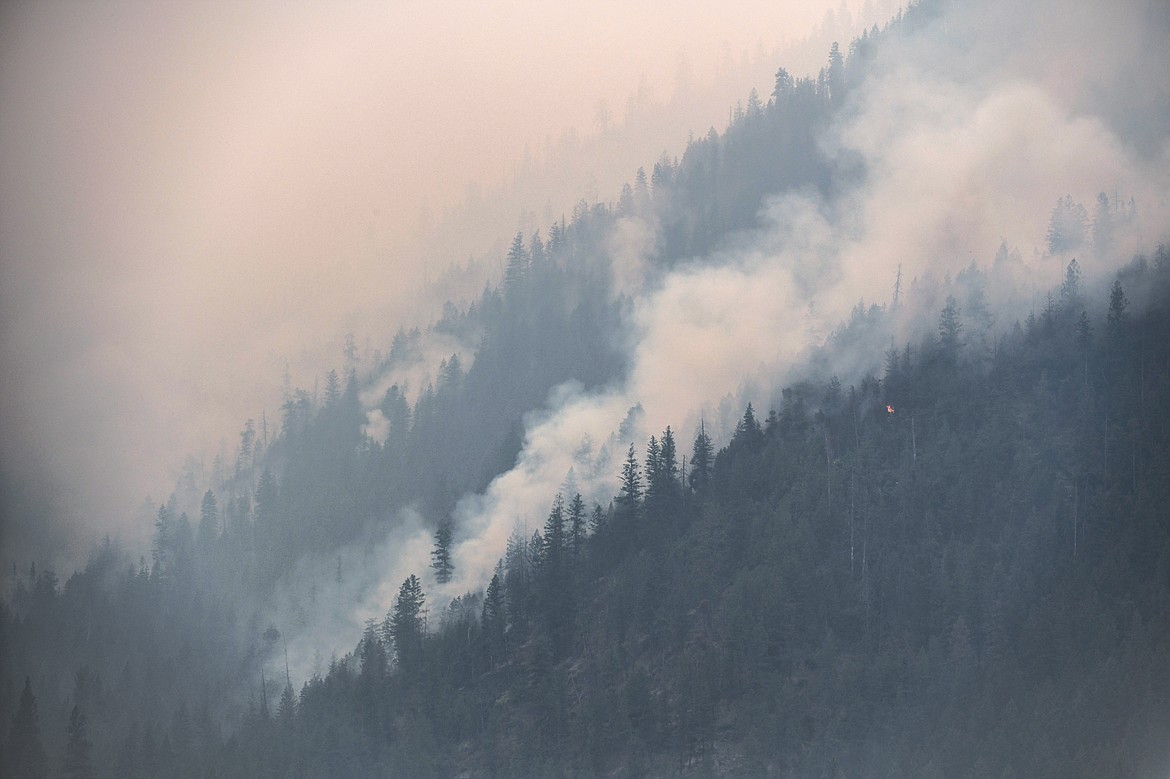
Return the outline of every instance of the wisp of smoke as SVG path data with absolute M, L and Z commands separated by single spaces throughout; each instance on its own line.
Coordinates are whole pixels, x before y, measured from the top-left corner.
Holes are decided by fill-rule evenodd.
M 862 160 L 863 181 L 829 203 L 802 191 L 780 195 L 765 202 L 758 230 L 734 238 L 721 250 L 653 277 L 648 259 L 657 241 L 652 224 L 621 219 L 609 239 L 615 288 L 636 296 L 629 341 L 630 370 L 619 384 L 589 393 L 573 382 L 554 389 L 542 410 L 526 416 L 523 446 L 514 468 L 494 479 L 483 493 L 464 495 L 455 508 L 454 580 L 428 590 L 433 608 L 455 595 L 484 587 L 516 526 L 539 527 L 568 473 L 588 502 L 609 503 L 626 447 L 673 424 L 683 454 L 702 413 L 767 400 L 766 388 L 782 385 L 860 301 L 888 305 L 899 271 L 906 289 L 921 293 L 894 316 L 892 336 L 905 341 L 934 331 L 941 301 L 926 293 L 973 263 L 986 266 L 1004 242 L 1022 247 L 1031 260 L 1001 270 L 1001 323 L 1022 315 L 1020 304 L 1059 281 L 1066 259 L 1046 253 L 1046 229 L 1052 205 L 1065 193 L 1090 203 L 1099 191 L 1121 192 L 1141 203 L 1141 221 L 1107 253 L 1081 262 L 1087 281 L 1099 282 L 1169 225 L 1170 147 L 1164 142 L 1144 152 L 1118 133 L 1124 122 L 1087 112 L 1082 90 L 1052 79 L 1046 63 L 1094 40 L 1092 24 L 1063 40 L 1043 40 L 1044 55 L 1005 57 L 1002 46 L 978 44 L 952 54 L 948 31 L 972 23 L 964 9 L 953 7 L 925 31 L 890 41 L 821 142 L 826 153 Z M 427 569 L 430 539 L 416 520 L 406 542 L 383 546 L 398 551 L 391 575 L 363 600 L 372 614 L 386 611 L 403 576 Z M 829 353 L 829 368 L 847 382 L 880 367 L 881 352 Z M 974 26 L 981 36 L 1020 37 L 1013 14 L 994 14 Z M 645 410 L 641 426 L 616 434 L 633 407 Z M 1142 15 L 1136 4 L 1126 4 L 1117 28 Z
M 830 206 L 814 196 L 792 193 L 769 200 L 761 220 L 763 227 L 731 249 L 674 270 L 647 292 L 643 257 L 655 244 L 642 223 L 620 222 L 611 239 L 623 261 L 617 265 L 615 284 L 623 290 L 644 290 L 636 305 L 629 374 L 621 386 L 590 395 L 563 388 L 552 396 L 543 412 L 528 417 L 523 449 L 514 468 L 493 481 L 483 495 L 466 495 L 458 505 L 457 577 L 444 591 L 452 594 L 484 585 L 517 522 L 539 526 L 569 466 L 590 495 L 605 503 L 613 493 L 617 475 L 580 469 L 572 457 L 582 439 L 609 440 L 627 409 L 638 403 L 645 409 L 648 429 L 656 432 L 668 424 L 694 424 L 699 409 L 735 392 L 752 376 L 782 383 L 802 357 L 840 323 L 860 300 L 887 304 L 900 267 L 907 280 L 950 277 L 974 262 L 987 264 L 1005 237 L 1034 254 L 1034 283 L 1047 288 L 1060 281 L 1064 259 L 1047 257 L 1044 248 L 1049 211 L 1065 192 L 1090 203 L 1101 190 L 1120 191 L 1142 202 L 1148 234 L 1163 234 L 1167 224 L 1167 146 L 1152 168 L 1101 118 L 1078 110 L 1078 102 L 1054 91 L 1041 74 L 1031 79 L 1027 60 L 1001 70 L 1001 79 L 959 80 L 971 67 L 953 67 L 938 75 L 905 66 L 937 51 L 948 21 L 945 17 L 929 32 L 898 43 L 856 91 L 859 96 L 822 140 L 828 153 L 860 155 L 867 173 L 864 183 Z M 1112 272 L 1136 245 L 1132 236 L 1107 257 L 1082 265 L 1089 280 Z M 901 339 L 932 331 L 938 311 L 928 310 L 898 318 Z M 881 354 L 871 353 L 837 366 L 847 379 L 878 367 Z M 1076 41 L 1047 41 L 1064 50 Z M 690 429 L 683 429 L 680 448 L 685 450 Z

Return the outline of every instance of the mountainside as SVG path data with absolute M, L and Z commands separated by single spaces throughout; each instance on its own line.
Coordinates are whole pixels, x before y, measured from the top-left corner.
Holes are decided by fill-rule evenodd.
M 1170 254 L 1157 231 L 1160 205 L 1105 181 L 1091 211 L 1071 195 L 1045 196 L 1046 247 L 1027 259 L 1004 238 L 995 257 L 965 257 L 959 246 L 996 219 L 1018 226 L 1011 202 L 982 207 L 961 193 L 935 224 L 920 216 L 935 204 L 905 205 L 913 217 L 884 233 L 891 193 L 905 192 L 898 154 L 928 136 L 907 107 L 922 83 L 906 74 L 928 33 L 951 45 L 966 40 L 945 2 L 925 0 L 843 48 L 834 45 L 819 75 L 799 78 L 780 68 L 770 97 L 753 91 L 728 125 L 639 170 L 612 202 L 582 203 L 542 233 L 516 234 L 495 282 L 474 300 L 448 302 L 436 322 L 387 337 L 386 352 L 360 353 L 353 338 L 320 389 L 285 386 L 280 420 L 246 421 L 233 461 L 187 472 L 156 516 L 151 550 L 128 550 L 108 540 L 67 580 L 32 563 L 0 604 L 0 767 L 12 776 L 1155 776 L 1170 764 L 1170 331 Z M 973 111 L 977 120 L 1018 100 L 1047 122 L 1052 112 L 1014 82 Z M 912 130 L 888 143 L 861 118 L 883 106 Z M 1097 143 L 1109 124 L 1051 120 L 1081 143 Z M 993 176 L 1025 180 L 995 152 Z
M 246 774 L 508 776 L 610 775 L 1079 776 L 1154 776 L 1170 757 L 1170 619 L 1170 523 L 1164 510 L 1170 474 L 1170 254 L 1124 273 L 1126 284 L 1145 289 L 1157 305 L 1131 318 L 1120 281 L 1109 303 L 1082 299 L 1073 275 L 1044 314 L 997 341 L 993 354 L 974 355 L 950 307 L 941 314 L 938 335 L 890 353 L 886 372 L 845 388 L 836 379 L 786 388 L 780 408 L 759 421 L 749 406 L 731 442 L 712 459 L 705 433 L 695 439 L 687 473 L 670 428 L 624 467 L 622 490 L 606 510 L 557 494 L 542 531 L 514 537 L 488 589 L 448 603 L 430 633 L 417 623 L 425 595 L 409 578 L 382 625 L 371 624 L 356 650 L 281 702 L 278 713 L 252 716 L 229 766 Z

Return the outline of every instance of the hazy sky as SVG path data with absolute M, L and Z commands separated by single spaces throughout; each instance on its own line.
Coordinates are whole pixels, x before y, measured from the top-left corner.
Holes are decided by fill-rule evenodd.
M 437 212 L 461 198 L 471 180 L 489 185 L 502 179 L 530 149 L 572 128 L 591 133 L 603 99 L 619 122 L 627 98 L 643 83 L 663 97 L 671 92 L 683 56 L 698 79 L 724 59 L 805 35 L 838 2 L 751 1 L 728 6 L 645 2 L 153 3 L 149 2 L 7 3 L 0 11 L 0 463 L 4 559 L 81 550 L 93 536 L 66 537 L 66 525 L 125 530 L 130 511 L 148 493 L 161 500 L 184 454 L 211 458 L 224 440 L 230 448 L 246 416 L 275 415 L 280 370 L 287 359 L 298 382 L 310 384 L 349 329 L 385 344 L 392 333 L 367 332 L 372 321 L 391 324 L 422 272 L 403 240 L 416 228 L 422 204 Z M 677 138 L 662 138 L 661 146 L 681 153 L 682 127 Z

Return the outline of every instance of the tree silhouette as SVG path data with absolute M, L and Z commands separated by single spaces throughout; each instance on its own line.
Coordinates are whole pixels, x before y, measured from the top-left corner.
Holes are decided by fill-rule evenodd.
M 26 676 L 25 684 L 19 700 L 18 708 L 12 723 L 8 740 L 7 761 L 12 777 L 35 779 L 48 776 L 47 759 L 41 739 L 39 717 L 36 699 L 32 692 L 30 679 Z

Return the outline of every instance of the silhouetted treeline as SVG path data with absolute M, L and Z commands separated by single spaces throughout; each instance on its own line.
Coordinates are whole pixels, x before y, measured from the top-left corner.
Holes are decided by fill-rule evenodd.
M 293 717 L 252 717 L 251 770 L 279 761 L 312 775 L 557 776 L 636 774 L 952 776 L 1153 775 L 1170 759 L 1170 611 L 1170 517 L 1164 509 L 1170 493 L 1170 258 L 1162 251 L 1154 268 L 1137 263 L 1121 276 L 1154 306 L 1131 313 L 1121 281 L 1108 301 L 1086 301 L 1068 285 L 1044 312 L 999 340 L 992 355 L 970 355 L 947 310 L 941 311 L 938 336 L 892 352 L 886 373 L 844 388 L 837 381 L 786 388 L 779 408 L 760 420 L 749 406 L 730 444 L 711 463 L 682 474 L 678 446 L 670 429 L 626 461 L 620 494 L 603 510 L 557 495 L 542 531 L 514 539 L 485 593 L 472 593 L 447 607 L 435 632 L 403 642 L 391 629 L 370 629 L 354 653 L 302 687 Z M 401 595 L 387 625 L 415 601 Z M 591 530 L 583 540 L 572 532 L 580 516 Z
M 383 623 L 371 623 L 357 648 L 296 690 L 279 680 L 234 679 L 220 666 L 236 618 L 231 609 L 195 597 L 177 580 L 131 565 L 108 545 L 61 589 L 48 572 L 31 572 L 0 623 L 8 667 L 74 666 L 72 678 L 4 675 L 8 754 L 61 766 L 67 752 L 111 775 L 608 775 L 615 771 L 736 775 L 1151 775 L 1170 758 L 1170 611 L 1170 516 L 1170 255 L 1160 249 L 1152 264 L 1140 258 L 1120 275 L 1107 300 L 1085 300 L 1073 272 L 1041 313 L 999 338 L 990 353 L 971 349 L 952 298 L 940 313 L 938 335 L 890 351 L 885 371 L 845 387 L 835 379 L 789 387 L 766 416 L 748 407 L 730 443 L 711 458 L 705 432 L 683 441 L 669 428 L 628 454 L 612 504 L 586 507 L 578 496 L 550 496 L 550 516 L 532 536 L 515 535 L 491 582 L 424 619 L 427 596 L 417 578 L 408 578 Z M 232 728 L 209 713 L 231 696 L 229 680 L 252 697 L 238 700 Z M 886 310 L 876 307 L 853 325 L 878 328 Z
M 609 267 L 618 219 L 640 217 L 661 231 L 651 262 L 659 268 L 707 254 L 739 230 L 756 226 L 765 196 L 810 188 L 828 199 L 865 171 L 825 155 L 815 140 L 861 78 L 882 32 L 874 30 L 830 58 L 815 79 L 778 72 L 771 97 L 750 96 L 722 135 L 713 132 L 635 175 L 613 204 L 583 203 L 541 234 L 515 236 L 500 280 L 473 302 L 447 305 L 431 328 L 399 331 L 383 356 L 361 362 L 351 342 L 343 366 L 312 391 L 287 386 L 280 419 L 245 424 L 233 463 L 216 462 L 208 489 L 191 477 L 154 514 L 153 548 L 139 555 L 105 542 L 64 585 L 51 570 L 13 571 L 13 597 L 0 605 L 0 767 L 11 776 L 267 776 L 850 775 L 915 776 L 1152 775 L 1170 763 L 1170 526 L 1170 262 L 1164 249 L 1124 270 L 1108 297 L 1086 297 L 1075 260 L 1044 306 L 1005 333 L 993 331 L 984 274 L 974 266 L 914 301 L 939 318 L 930 339 L 890 345 L 890 323 L 899 304 L 860 306 L 809 363 L 806 381 L 783 390 L 772 409 L 747 408 L 729 445 L 716 453 L 705 431 L 663 430 L 627 455 L 612 503 L 588 506 L 576 495 L 555 495 L 537 533 L 514 535 L 491 580 L 436 612 L 415 575 L 403 582 L 392 610 L 368 626 L 354 652 L 333 659 L 299 689 L 267 672 L 282 654 L 283 635 L 262 617 L 272 594 L 306 556 L 324 556 L 391 526 L 412 505 L 436 531 L 435 571 L 441 571 L 454 501 L 512 467 L 520 449 L 523 418 L 568 379 L 594 390 L 624 376 L 631 301 L 614 291 Z M 1133 207 L 1101 197 L 1092 219 L 1069 197 L 1057 202 L 1048 239 L 1054 255 L 1089 245 L 1102 257 Z M 436 343 L 460 343 L 423 387 L 396 383 Z M 833 365 L 887 344 L 884 371 L 841 383 Z M 912 29 L 932 13 L 924 1 L 890 27 Z M 376 420 L 365 396 L 378 393 Z

